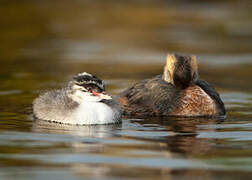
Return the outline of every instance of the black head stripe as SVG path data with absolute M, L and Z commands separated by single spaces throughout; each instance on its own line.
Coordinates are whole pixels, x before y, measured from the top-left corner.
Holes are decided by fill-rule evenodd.
M 95 82 L 101 84 L 102 84 L 102 81 L 96 77 L 94 76 L 83 75 L 79 76 L 75 76 L 74 79 L 74 80 L 79 83 L 91 82 Z
M 83 74 L 79 74 L 73 78 L 75 80 L 75 84 L 77 84 L 77 85 L 85 87 L 87 85 L 93 84 L 97 86 L 101 89 L 104 89 L 104 86 L 102 80 L 98 79 L 96 76 L 86 73 L 81 73 Z

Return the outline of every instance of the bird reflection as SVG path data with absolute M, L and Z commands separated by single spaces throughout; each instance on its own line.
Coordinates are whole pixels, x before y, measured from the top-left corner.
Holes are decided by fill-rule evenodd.
M 57 134 L 65 134 L 77 136 L 91 137 L 102 138 L 107 138 L 113 136 L 112 134 L 113 130 L 114 130 L 121 127 L 121 124 L 101 125 L 86 125 L 88 126 L 80 125 L 73 125 L 56 123 L 42 120 L 38 119 L 36 119 L 33 124 L 32 126 L 32 130 L 35 132 L 50 133 L 50 134 L 54 133 Z
M 104 147 L 107 146 L 103 143 L 104 142 L 99 140 L 100 138 L 104 139 L 108 139 L 114 136 L 113 134 L 112 134 L 114 130 L 121 127 L 121 125 L 119 124 L 103 125 L 91 125 L 86 126 L 82 125 L 75 125 L 63 124 L 45 121 L 43 120 L 37 119 L 33 121 L 32 130 L 34 132 L 36 132 L 48 134 L 60 134 L 58 135 L 60 136 L 56 135 L 59 139 L 64 141 L 66 137 L 69 139 L 64 145 L 71 149 L 71 152 L 80 153 L 104 153 Z M 68 136 L 62 136 L 62 134 L 66 135 Z
M 149 118 L 142 121 L 135 121 L 143 126 L 150 124 L 154 124 L 159 126 L 165 131 L 169 132 L 169 136 L 163 137 L 158 140 L 156 138 L 153 141 L 159 141 L 159 146 L 163 151 L 167 153 L 167 151 L 173 153 L 181 153 L 185 155 L 188 154 L 192 155 L 195 154 L 199 155 L 200 154 L 204 154 L 212 148 L 212 144 L 209 139 L 202 139 L 197 137 L 201 131 L 216 131 L 212 128 L 207 128 L 201 129 L 202 126 L 206 127 L 210 125 L 224 122 L 220 119 L 202 118 L 180 118 L 170 117 L 168 118 Z M 143 136 L 142 140 L 143 139 L 147 140 Z M 152 141 L 151 139 L 147 141 Z

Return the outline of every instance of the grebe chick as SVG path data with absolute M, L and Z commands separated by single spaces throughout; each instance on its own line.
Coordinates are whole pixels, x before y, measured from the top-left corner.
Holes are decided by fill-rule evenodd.
M 39 96 L 33 103 L 33 110 L 35 117 L 40 119 L 45 120 L 61 123 L 72 124 L 87 125 L 96 124 L 104 124 L 119 123 L 121 120 L 121 110 L 120 106 L 117 101 L 105 92 L 105 88 L 103 82 L 95 76 L 85 72 L 79 74 L 73 78 L 73 80 L 69 82 L 67 87 L 59 90 L 53 90 Z
M 199 79 L 197 63 L 195 56 L 183 56 L 175 54 L 168 54 L 163 74 L 155 77 L 138 82 L 118 95 L 118 99 L 125 115 L 134 116 L 182 116 L 184 117 L 191 116 L 199 117 L 197 116 L 210 117 L 225 117 L 225 110 L 224 105 L 218 93 L 205 81 Z

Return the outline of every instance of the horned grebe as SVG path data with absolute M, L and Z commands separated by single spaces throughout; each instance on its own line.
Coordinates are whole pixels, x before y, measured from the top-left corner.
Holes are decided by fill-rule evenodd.
M 63 88 L 64 89 L 50 91 L 44 94 L 39 96 L 33 103 L 33 110 L 35 117 L 40 119 L 45 120 L 61 123 L 72 124 L 87 125 L 96 124 L 104 124 L 117 123 L 121 122 L 121 111 L 120 106 L 115 99 L 114 99 L 105 92 L 105 88 L 103 82 L 95 76 L 85 72 L 79 74 L 73 78 L 73 80 L 69 82 L 67 87 Z
M 183 56 L 175 54 L 168 54 L 166 63 L 164 70 L 163 75 L 159 75 L 150 79 L 147 79 L 139 82 L 124 91 L 117 96 L 125 115 L 134 116 L 195 116 L 218 117 L 225 117 L 225 110 L 224 105 L 218 93 L 205 81 L 198 79 L 198 70 L 196 58 L 195 56 Z

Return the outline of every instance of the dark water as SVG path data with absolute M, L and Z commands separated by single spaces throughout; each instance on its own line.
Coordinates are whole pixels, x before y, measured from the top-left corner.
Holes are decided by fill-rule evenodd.
M 252 19 L 252 7 L 250 1 L 148 1 L 81 1 L 14 0 L 0 2 L 0 64 L 0 179 L 10 180 L 15 179 L 52 179 L 56 180 L 77 179 L 236 179 L 247 179 L 252 176 Z M 62 87 L 76 73 L 86 71 L 96 74 L 106 82 L 108 91 L 114 95 L 141 79 L 147 78 L 162 72 L 166 52 L 178 52 L 196 54 L 199 58 L 200 76 L 215 86 L 226 105 L 228 119 L 221 121 L 210 119 L 177 119 L 169 118 L 123 119 L 122 125 L 98 126 L 68 126 L 32 120 L 32 101 L 43 91 Z

